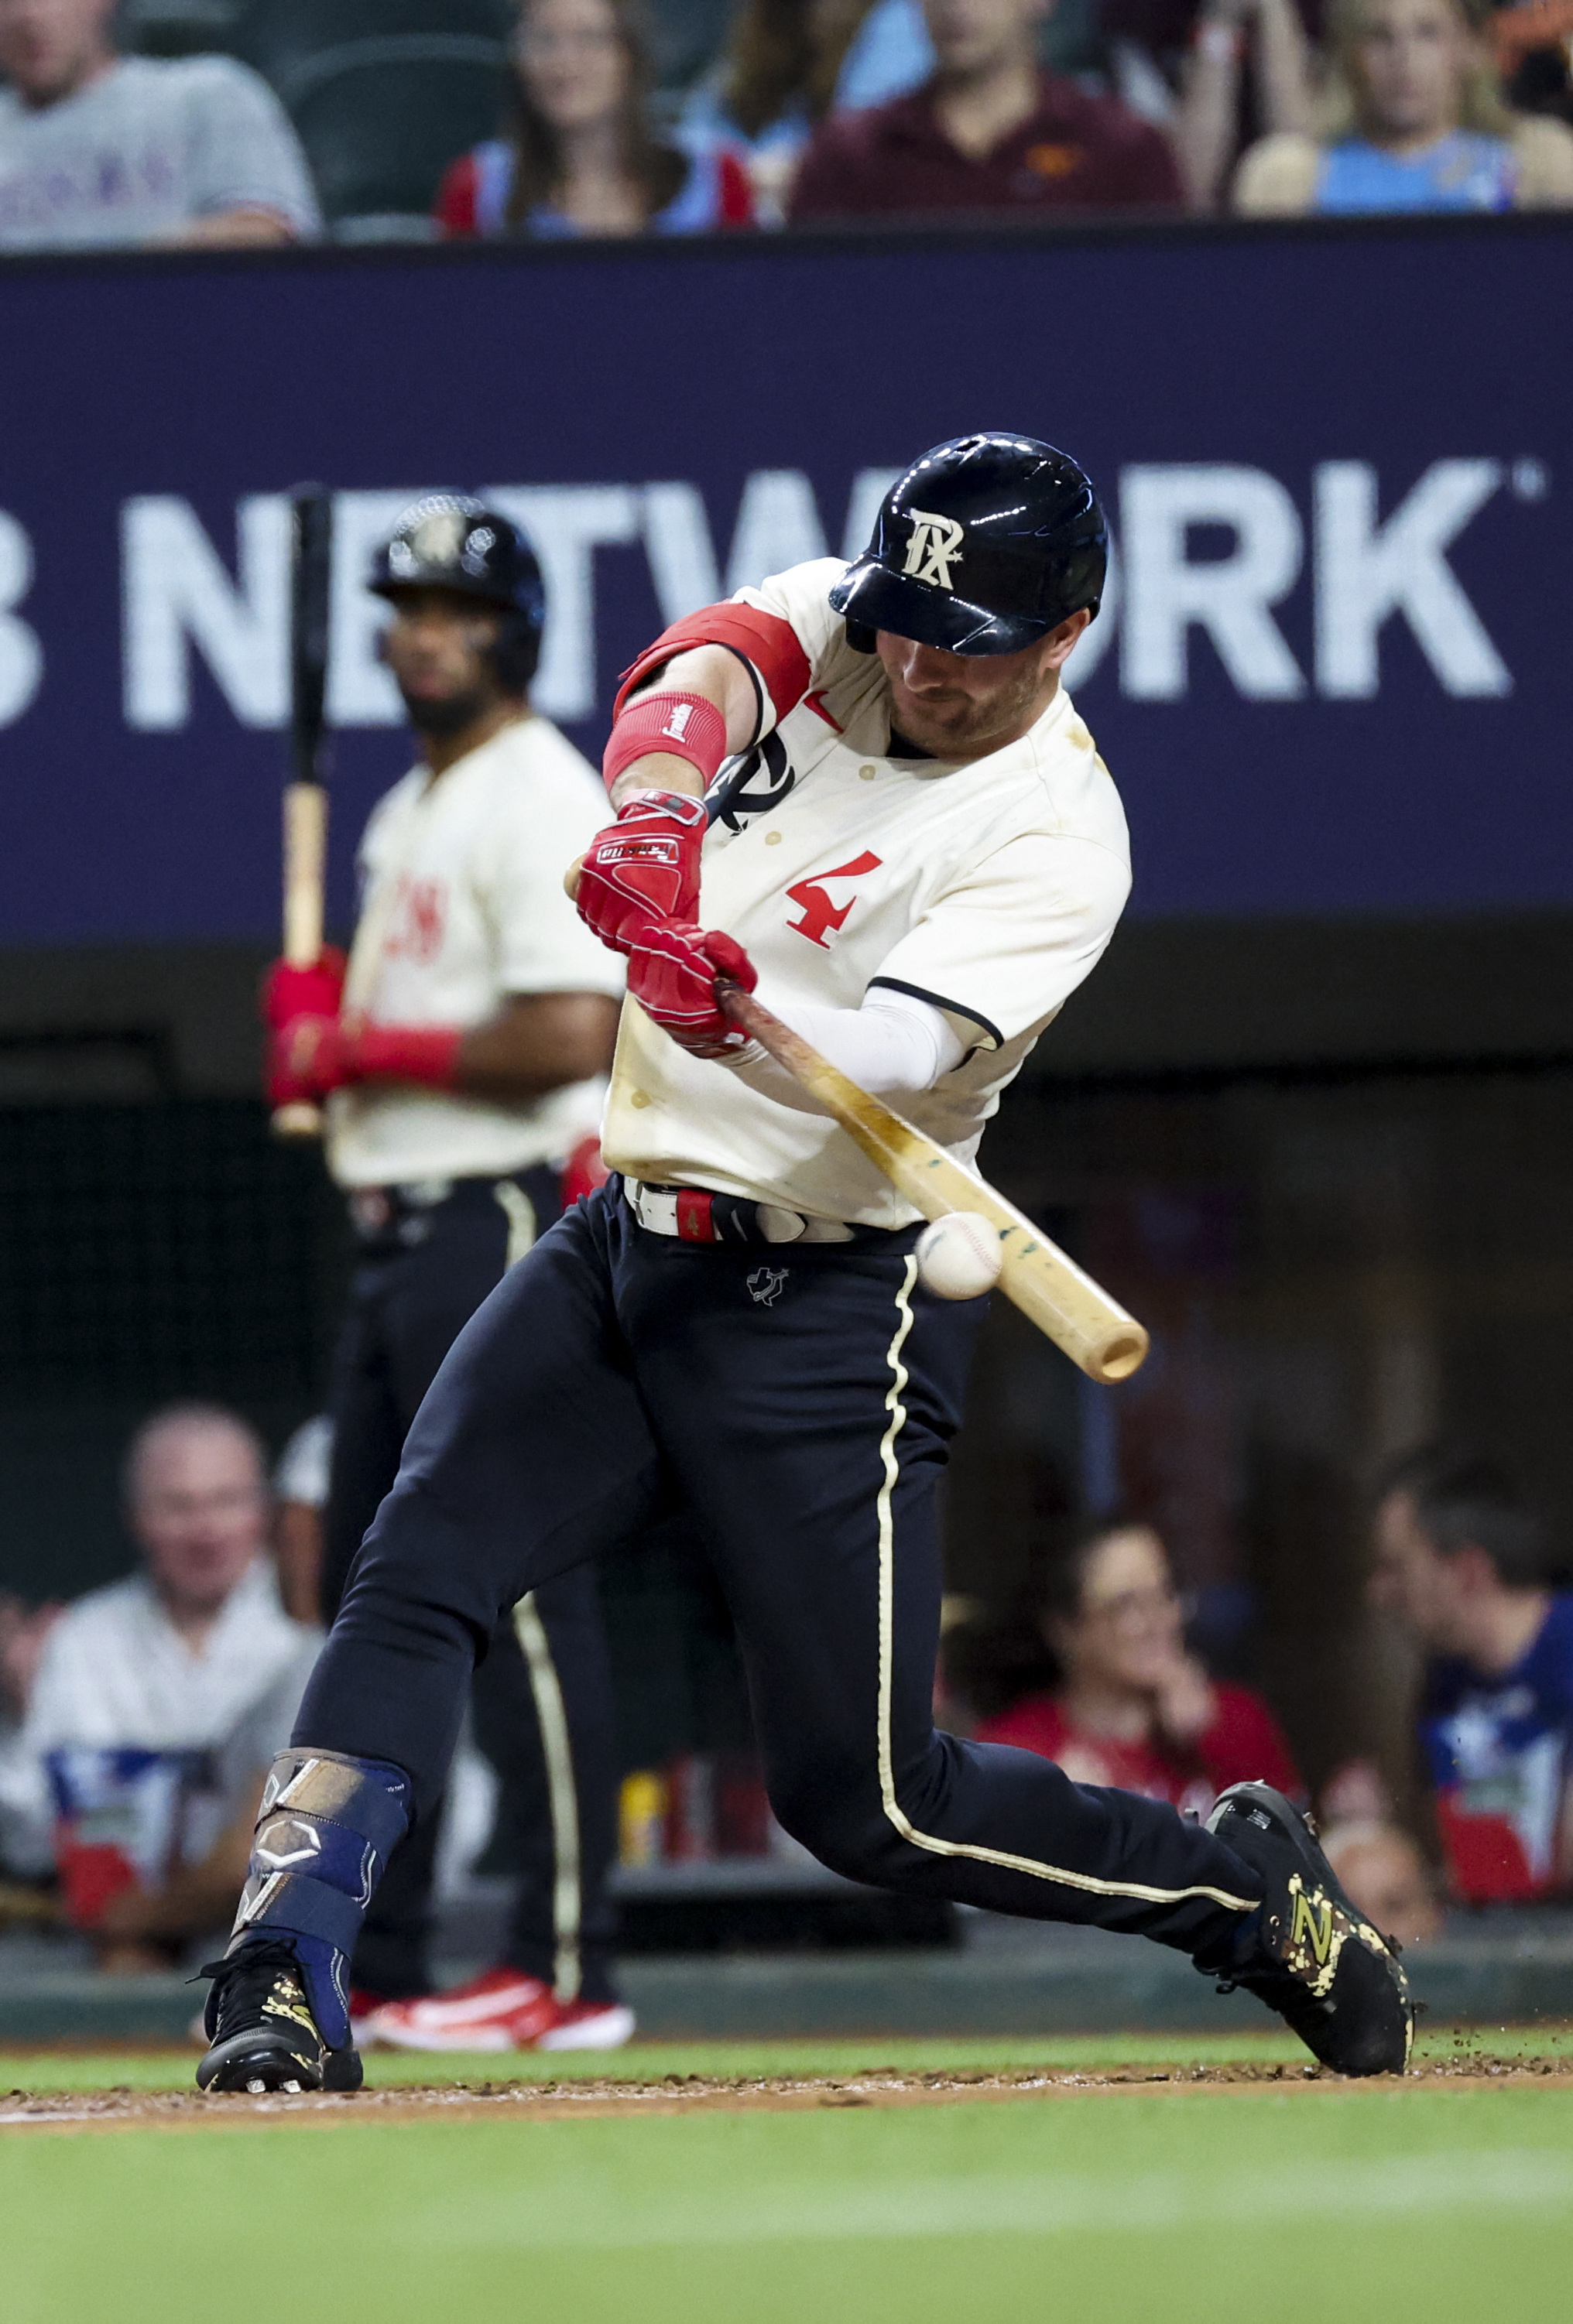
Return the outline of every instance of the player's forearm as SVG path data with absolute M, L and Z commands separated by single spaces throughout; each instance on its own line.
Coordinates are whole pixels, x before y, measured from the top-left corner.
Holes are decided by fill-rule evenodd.
M 625 710 L 634 711 L 652 695 L 669 693 L 697 696 L 717 710 L 725 724 L 727 754 L 745 750 L 754 738 L 759 716 L 758 698 L 746 669 L 737 655 L 722 646 L 702 645 L 679 654 L 630 696 Z M 648 788 L 702 797 L 706 785 L 699 770 L 688 758 L 653 750 L 631 762 L 613 781 L 610 794 L 614 806 L 619 806 L 631 790 Z
M 1233 151 L 1244 33 L 1236 7 L 1227 5 L 1207 11 L 1195 28 L 1191 54 L 1187 60 L 1180 100 L 1168 126 L 1192 208 L 1209 208 L 1216 200 Z
M 524 1102 L 608 1071 L 615 1041 L 620 1003 L 606 995 L 589 992 L 520 996 L 495 1016 L 465 1035 L 458 1050 L 456 1086 L 460 1093 L 504 1103 Z
M 964 1060 L 965 1045 L 945 1016 L 932 1005 L 884 988 L 874 988 L 856 1010 L 791 1002 L 771 1003 L 778 1016 L 849 1079 L 874 1095 L 896 1101 L 925 1092 Z M 822 1114 L 826 1111 L 785 1068 L 761 1050 L 749 1049 L 728 1067 L 757 1093 L 797 1111 Z
M 1263 126 L 1268 134 L 1309 133 L 1312 118 L 1312 72 L 1310 54 L 1300 14 L 1292 0 L 1259 0 L 1254 65 Z

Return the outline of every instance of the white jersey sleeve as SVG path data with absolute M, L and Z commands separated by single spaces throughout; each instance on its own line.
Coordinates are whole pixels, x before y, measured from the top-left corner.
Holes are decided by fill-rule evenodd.
M 1031 831 L 1006 843 L 959 883 L 933 899 L 886 955 L 871 981 L 871 990 L 885 987 L 923 1000 L 980 1029 L 990 1047 L 1000 1047 L 1052 1016 L 1087 975 L 1109 943 L 1131 884 L 1128 860 L 1093 839 Z
M 804 693 L 812 696 L 868 668 L 873 657 L 858 653 L 847 644 L 845 621 L 829 606 L 828 591 L 847 569 L 843 559 L 823 558 L 795 567 L 754 586 L 738 590 L 733 601 L 788 623 L 808 661 L 809 682 Z M 755 669 L 760 680 L 763 709 L 761 736 L 773 731 L 796 705 L 782 701 L 782 690 L 773 669 Z

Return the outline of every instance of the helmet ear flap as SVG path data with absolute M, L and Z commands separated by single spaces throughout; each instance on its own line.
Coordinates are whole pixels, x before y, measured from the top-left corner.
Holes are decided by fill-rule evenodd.
M 871 655 L 875 651 L 876 632 L 849 619 L 845 625 L 846 642 L 852 650 L 865 655 Z
M 531 684 L 538 665 L 541 642 L 541 623 L 533 615 L 521 612 L 508 611 L 504 613 L 492 650 L 493 666 L 499 684 L 510 694 L 523 695 Z

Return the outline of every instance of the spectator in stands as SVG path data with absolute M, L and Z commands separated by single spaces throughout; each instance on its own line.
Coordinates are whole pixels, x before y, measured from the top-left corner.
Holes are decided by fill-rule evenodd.
M 185 1404 L 153 1416 L 133 1438 L 125 1470 L 125 1516 L 144 1560 L 139 1574 L 90 1593 L 62 1614 L 43 1647 L 23 1735 L 43 1819 L 54 1810 L 56 1858 L 69 1916 L 93 1937 L 102 1965 L 122 1970 L 166 1965 L 188 1941 L 225 1926 L 238 1897 L 265 1767 L 285 1741 L 320 1640 L 282 1611 L 268 1542 L 270 1506 L 261 1445 L 239 1416 L 216 1406 Z
M 1297 0 L 1208 0 L 1195 17 L 1178 80 L 1178 96 L 1167 124 L 1194 208 L 1213 208 L 1226 189 L 1240 148 L 1242 118 L 1249 122 L 1248 136 L 1308 135 L 1313 124 L 1313 69 L 1311 50 Z
M 328 1499 L 334 1425 L 329 1414 L 318 1414 L 294 1430 L 279 1458 L 273 1476 L 274 1520 L 273 1537 L 281 1597 L 285 1611 L 297 1620 L 314 1627 L 322 1621 L 321 1587 L 324 1542 L 324 1512 Z
M 1438 1827 L 1453 1892 L 1466 1902 L 1520 1901 L 1554 1895 L 1569 1886 L 1573 1808 L 1573 1591 L 1552 1590 L 1544 1533 L 1514 1482 L 1497 1462 L 1442 1446 L 1411 1455 L 1386 1474 L 1376 1509 L 1373 1598 L 1402 1621 L 1430 1656 L 1420 1714 L 1420 1734 L 1435 1796 Z
M 1383 1934 L 1406 1947 L 1429 1941 L 1440 1932 L 1441 1919 L 1430 1871 L 1415 1841 L 1391 1821 L 1338 1822 L 1322 1829 L 1322 1844 L 1335 1874 L 1361 1914 Z
M 934 54 L 919 0 L 744 0 L 723 56 L 693 90 L 683 111 L 682 126 L 691 138 L 732 143 L 745 157 L 753 184 L 756 213 L 761 224 L 781 225 L 796 169 L 816 124 L 828 115 L 873 107 L 922 84 L 933 70 Z
M 0 250 L 163 244 L 231 245 L 286 243 L 316 233 L 320 218 L 306 164 L 290 123 L 267 84 L 233 59 L 211 56 L 162 61 L 118 54 L 113 31 L 116 0 L 0 0 Z
M 1019 217 L 1123 206 L 1172 207 L 1184 198 L 1174 155 L 1163 134 L 1115 99 L 1090 95 L 1076 83 L 1044 71 L 1038 63 L 1037 32 L 1050 0 L 925 0 L 925 14 L 937 60 L 935 72 L 921 89 L 865 113 L 828 120 L 817 133 L 800 165 L 788 212 L 792 224 L 872 217 L 919 218 L 953 213 Z
M 514 121 L 506 135 L 477 147 L 449 168 L 440 189 L 435 215 L 448 238 L 516 236 L 558 239 L 585 235 L 695 233 L 753 224 L 753 194 L 744 161 L 727 146 L 700 142 L 690 151 L 656 138 L 648 117 L 651 66 L 634 0 L 523 0 L 514 41 L 516 79 Z
M 1511 114 L 1464 0 L 1334 0 L 1328 21 L 1332 63 L 1319 109 L 1318 134 L 1269 135 L 1246 152 L 1235 182 L 1234 207 L 1253 215 L 1485 210 L 1573 205 L 1573 133 L 1560 121 Z
M 1219 1792 L 1235 1781 L 1262 1779 L 1293 1795 L 1302 1790 L 1289 1747 L 1263 1699 L 1247 1688 L 1214 1682 L 1186 1649 L 1179 1600 L 1163 1544 L 1149 1526 L 1106 1518 L 1087 1527 L 1055 1563 L 1042 1602 L 1040 1628 L 1059 1671 L 1058 1683 L 983 1721 L 975 1731 L 978 1740 L 1015 1745 L 1053 1759 L 1076 1781 L 1126 1789 L 1205 1816 Z
M 38 1665 L 47 1638 L 63 1609 L 59 1601 L 48 1601 L 33 1609 L 10 1591 L 0 1593 L 0 1872 L 34 1880 L 48 1871 L 51 1861 L 47 1837 L 33 1812 L 36 1786 L 23 1738 Z
M 1548 114 L 1573 123 L 1573 0 L 1505 0 L 1488 14 L 1484 27 L 1509 104 L 1525 114 Z

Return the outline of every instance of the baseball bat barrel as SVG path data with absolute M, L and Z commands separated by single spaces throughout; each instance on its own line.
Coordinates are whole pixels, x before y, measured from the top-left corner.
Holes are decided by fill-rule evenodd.
M 1111 1385 L 1130 1378 L 1145 1360 L 1150 1342 L 1144 1327 L 1019 1211 L 932 1140 L 844 1074 L 755 997 L 728 979 L 717 979 L 717 992 L 725 1011 L 808 1091 L 912 1205 L 931 1222 L 960 1210 L 981 1214 L 995 1225 L 1003 1246 L 1000 1286 L 1016 1305 L 1095 1381 Z

